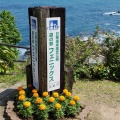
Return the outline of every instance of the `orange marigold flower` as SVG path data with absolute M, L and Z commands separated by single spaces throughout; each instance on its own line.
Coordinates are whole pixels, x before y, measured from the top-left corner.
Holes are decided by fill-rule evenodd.
M 69 91 L 66 89 L 64 89 L 63 92 L 65 94 Z
M 27 101 L 23 103 L 24 107 L 30 107 L 31 105 L 32 104 L 28 101 Z
M 39 96 L 38 93 L 33 93 L 33 97 L 38 97 Z
M 70 105 L 75 105 L 75 101 L 74 100 L 70 100 Z
M 19 91 L 23 90 L 23 88 L 24 87 L 20 86 L 16 89 Z
M 45 97 L 48 96 L 48 92 L 43 92 L 43 94 L 41 94 Z
M 57 98 L 59 95 L 57 92 L 54 92 L 53 95 L 53 97 Z
M 24 90 L 20 90 L 19 93 L 19 95 L 25 95 L 25 91 Z
M 60 101 L 64 101 L 65 99 L 65 97 L 64 96 L 60 96 L 59 99 Z
M 33 93 L 37 93 L 39 91 L 37 89 L 33 89 L 32 92 Z
M 40 110 L 45 110 L 46 108 L 47 107 L 43 104 L 42 103 L 39 107 Z
M 60 109 L 61 107 L 62 106 L 58 103 L 56 103 L 55 107 L 56 109 Z
M 78 101 L 79 100 L 79 96 L 75 96 L 73 97 L 74 101 Z
M 42 102 L 42 98 L 37 98 L 36 101 L 36 103 L 40 104 Z
M 22 101 L 26 98 L 25 97 L 24 95 L 20 95 L 18 99 L 21 101 Z
M 32 87 L 32 84 L 28 84 L 28 86 L 27 84 L 28 88 Z
M 70 92 L 66 92 L 66 96 L 69 97 L 71 96 L 71 93 Z
M 55 98 L 53 97 L 51 97 L 47 100 L 52 103 L 53 101 L 54 103 Z

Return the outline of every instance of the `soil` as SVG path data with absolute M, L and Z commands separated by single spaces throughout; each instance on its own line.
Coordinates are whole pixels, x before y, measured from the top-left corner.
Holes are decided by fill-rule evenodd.
M 102 102 L 96 103 L 92 103 L 92 101 L 88 101 L 90 102 L 86 103 L 90 105 L 92 109 L 89 115 L 88 116 L 87 120 L 120 120 L 120 103 L 118 103 L 116 107 L 110 106 L 107 104 Z

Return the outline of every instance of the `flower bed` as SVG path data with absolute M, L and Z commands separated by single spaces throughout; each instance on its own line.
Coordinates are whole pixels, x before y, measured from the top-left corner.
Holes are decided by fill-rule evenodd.
M 20 119 L 21 120 L 42 120 L 55 119 L 59 120 L 67 118 L 72 118 L 72 119 L 79 115 L 79 114 L 82 110 L 82 108 L 79 102 L 79 96 L 74 96 L 72 97 L 71 93 L 66 89 L 64 89 L 62 94 L 58 94 L 57 92 L 53 92 L 53 93 L 51 96 L 47 93 L 49 92 L 43 92 L 42 97 L 40 97 L 37 90 L 35 89 L 30 85 L 29 85 L 28 89 L 23 89 L 22 87 L 18 87 L 18 91 L 17 92 L 15 101 L 13 107 L 14 105 L 14 111 Z
M 74 117 L 79 113 L 80 109 L 79 96 L 76 96 L 72 97 L 70 92 L 66 89 L 64 89 L 62 94 L 59 95 L 57 92 L 53 92 L 53 94 L 51 96 L 47 93 L 49 92 L 43 92 L 42 97 L 39 97 L 38 91 L 30 85 L 29 85 L 28 89 L 24 89 L 21 87 L 18 88 L 18 92 L 16 96 L 16 110 L 18 111 L 18 115 L 24 118 L 32 117 L 33 116 L 41 120 L 45 120 L 49 118 L 55 119 L 59 119 L 65 117 Z

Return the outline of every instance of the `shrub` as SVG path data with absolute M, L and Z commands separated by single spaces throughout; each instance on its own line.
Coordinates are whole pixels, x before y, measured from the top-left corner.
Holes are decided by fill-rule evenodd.
M 104 52 L 106 56 L 107 61 L 106 64 L 110 69 L 110 71 L 109 78 L 112 79 L 116 80 L 120 80 L 120 73 L 119 75 L 120 67 L 120 37 L 118 37 L 113 33 L 107 33 L 106 32 L 107 36 L 104 42 L 103 43 L 104 45 L 107 49 L 108 50 Z
M 107 79 L 116 80 L 120 80 L 120 73 L 119 75 L 120 67 L 120 37 L 118 36 L 116 36 L 116 34 L 110 31 L 107 31 L 107 33 L 104 29 L 102 32 L 98 26 L 97 25 L 95 33 L 85 41 L 83 41 L 83 35 L 82 37 L 78 36 L 74 38 L 66 36 L 66 41 L 65 60 L 65 64 L 71 66 L 74 72 L 75 79 L 86 78 L 92 78 L 103 79 L 103 78 Z M 99 57 L 98 56 L 100 55 L 105 56 L 106 60 L 102 63 L 98 63 L 90 64 L 86 62 L 87 58 L 91 56 Z M 100 42 L 101 38 L 103 40 Z
M 0 14 L 0 43 L 12 44 L 14 45 L 19 44 L 17 43 L 21 40 L 21 36 L 16 26 L 16 22 L 14 16 L 9 12 L 5 10 L 3 10 Z M 7 72 L 5 71 L 9 68 L 13 68 L 14 66 L 13 60 L 15 60 L 18 56 L 18 50 L 15 48 L 8 47 L 0 45 L 0 72 L 5 73 Z
M 88 57 L 92 55 L 96 55 L 95 56 L 99 55 L 102 51 L 101 47 L 92 37 L 88 37 L 88 40 L 87 41 L 83 41 L 81 37 L 78 36 L 74 38 L 68 37 L 66 37 L 66 44 L 65 48 L 66 46 L 65 55 L 65 64 L 71 66 L 72 70 L 73 68 L 75 78 L 77 79 L 85 77 L 90 78 L 91 78 L 91 71 L 89 71 L 89 64 L 88 66 L 86 62 L 85 62 Z

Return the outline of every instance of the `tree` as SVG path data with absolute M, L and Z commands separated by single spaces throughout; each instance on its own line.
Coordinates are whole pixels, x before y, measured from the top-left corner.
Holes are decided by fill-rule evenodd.
M 4 10 L 0 13 L 0 43 L 4 43 L 11 44 L 15 45 L 18 44 L 21 39 L 21 35 L 16 26 L 16 22 L 14 17 L 11 12 Z M 13 60 L 15 60 L 18 56 L 18 50 L 15 48 L 14 48 L 3 46 L 0 45 L 0 72 L 4 72 L 5 74 L 7 67 L 9 67 L 13 68 L 14 65 Z

